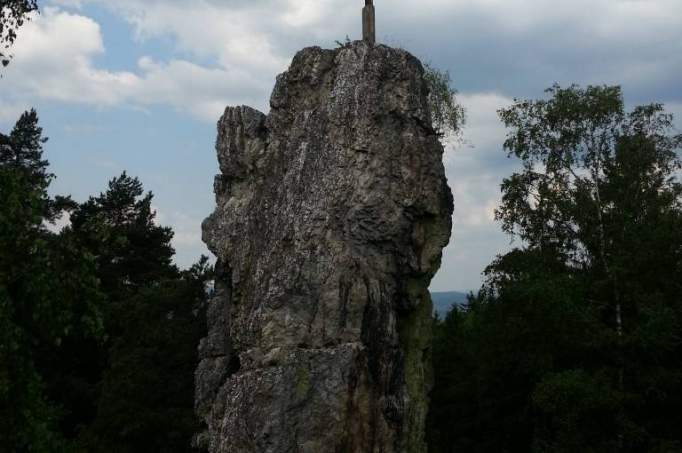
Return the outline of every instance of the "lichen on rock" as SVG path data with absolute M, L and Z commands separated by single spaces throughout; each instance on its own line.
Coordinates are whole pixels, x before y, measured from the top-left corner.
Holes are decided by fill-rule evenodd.
M 217 209 L 203 224 L 203 239 L 218 259 L 216 289 L 208 310 L 208 336 L 200 343 L 200 364 L 196 373 L 196 410 L 206 424 L 206 431 L 197 437 L 213 453 L 425 452 L 424 429 L 430 383 L 431 302 L 427 287 L 440 264 L 441 254 L 450 237 L 453 203 L 442 163 L 443 149 L 432 127 L 421 63 L 405 51 L 358 41 L 331 51 L 312 46 L 297 53 L 288 71 L 278 76 L 268 116 L 248 107 L 229 107 L 219 122 L 217 148 L 221 174 L 215 178 Z

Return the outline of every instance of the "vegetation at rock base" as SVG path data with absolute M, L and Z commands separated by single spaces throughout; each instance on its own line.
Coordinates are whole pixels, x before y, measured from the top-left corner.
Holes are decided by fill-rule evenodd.
M 197 424 L 193 412 L 193 371 L 197 363 L 196 346 L 205 329 L 203 307 L 212 270 L 205 257 L 189 270 L 181 271 L 172 263 L 171 230 L 156 224 L 151 206 L 153 194 L 145 194 L 140 181 L 125 174 L 110 181 L 107 191 L 80 204 L 67 197 L 50 197 L 47 192 L 53 177 L 42 155 L 45 141 L 35 110 L 23 114 L 9 135 L 0 135 L 0 258 L 0 452 L 130 452 L 143 451 L 176 452 L 187 451 Z M 70 214 L 70 225 L 57 232 L 50 225 L 64 214 Z
M 435 320 L 434 361 L 436 374 L 429 425 L 431 452 L 682 452 L 682 342 L 682 186 L 679 181 L 681 136 L 675 134 L 671 117 L 660 104 L 643 105 L 626 112 L 619 87 L 603 86 L 582 88 L 553 86 L 544 100 L 519 100 L 499 113 L 509 132 L 504 148 L 523 163 L 523 169 L 502 182 L 503 201 L 496 214 L 506 231 L 523 242 L 521 246 L 497 259 L 485 270 L 487 281 L 477 296 L 471 296 L 467 306 L 451 310 L 444 320 Z

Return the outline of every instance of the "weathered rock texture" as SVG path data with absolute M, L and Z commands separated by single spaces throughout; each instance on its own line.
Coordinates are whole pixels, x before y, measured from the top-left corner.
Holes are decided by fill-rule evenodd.
M 418 60 L 402 50 L 356 42 L 334 50 L 307 47 L 296 55 L 289 70 L 277 78 L 268 116 L 248 107 L 228 108 L 218 125 L 217 148 L 221 173 L 216 179 L 217 210 L 203 224 L 204 240 L 219 260 L 215 294 L 208 312 L 209 335 L 200 346 L 201 363 L 196 373 L 196 409 L 207 424 L 207 431 L 198 437 L 214 453 L 423 452 L 430 373 L 429 353 L 431 303 L 427 288 L 440 263 L 442 248 L 449 242 L 453 200 L 444 175 L 441 144 L 432 128 L 422 67 Z

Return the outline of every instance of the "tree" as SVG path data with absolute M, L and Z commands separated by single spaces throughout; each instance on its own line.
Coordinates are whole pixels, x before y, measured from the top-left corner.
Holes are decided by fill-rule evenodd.
M 457 91 L 451 87 L 451 78 L 449 72 L 443 72 L 429 65 L 425 65 L 424 78 L 428 87 L 428 102 L 432 118 L 433 126 L 439 136 L 443 137 L 449 134 L 458 139 L 461 137 L 462 129 L 466 120 L 466 112 L 457 99 Z
M 163 452 L 189 451 L 196 424 L 193 403 L 193 374 L 197 361 L 196 348 L 205 331 L 203 311 L 206 297 L 205 285 L 212 272 L 205 257 L 188 271 L 179 271 L 173 263 L 172 229 L 157 225 L 152 207 L 153 195 L 145 192 L 139 180 L 124 173 L 110 182 L 107 190 L 80 205 L 65 197 L 50 197 L 47 191 L 54 176 L 48 170 L 48 162 L 42 157 L 45 140 L 35 110 L 23 114 L 9 135 L 0 134 L 0 248 L 0 439 L 0 452 L 158 451 Z M 71 224 L 56 234 L 46 227 L 66 211 L 71 214 Z
M 42 160 L 42 133 L 35 110 L 23 114 L 9 136 L 0 133 L 0 196 L 3 202 L 0 212 L 0 324 L 2 328 L 0 348 L 0 429 L 4 447 L 11 451 L 58 451 L 62 440 L 57 425 L 61 410 L 48 399 L 46 389 L 45 358 L 58 353 L 63 343 L 77 331 L 96 339 L 102 330 L 97 306 L 101 300 L 92 257 L 74 242 L 49 231 L 45 225 L 57 217 L 59 203 L 49 197 L 47 191 L 53 176 L 46 171 L 48 161 Z
M 123 299 L 140 288 L 178 275 L 178 271 L 172 262 L 174 250 L 171 244 L 173 233 L 170 228 L 157 225 L 151 203 L 154 195 L 150 192 L 145 194 L 140 179 L 130 177 L 125 173 L 109 181 L 108 190 L 80 205 L 72 212 L 71 221 L 73 232 L 85 246 L 96 256 L 102 287 L 108 295 L 111 303 Z
M 443 321 L 437 321 L 434 331 L 433 361 L 435 370 L 435 384 L 431 397 L 431 407 L 428 419 L 429 448 L 431 452 L 447 453 L 464 451 L 474 453 L 525 452 L 533 451 L 535 424 L 532 394 L 538 381 L 557 366 L 570 363 L 581 357 L 589 359 L 590 346 L 597 341 L 594 321 L 579 302 L 585 288 L 567 276 L 548 272 L 542 261 L 532 254 L 515 253 L 506 256 L 500 264 L 513 273 L 503 295 L 495 297 L 483 290 L 476 296 L 470 296 L 467 306 L 454 308 Z M 555 303 L 545 303 L 550 297 Z
M 30 13 L 38 10 L 37 0 L 0 0 L 0 63 L 4 68 L 9 64 L 12 57 L 8 52 L 16 40 L 17 36 L 17 30 L 28 20 L 30 20 Z
M 47 141 L 43 136 L 43 130 L 38 124 L 38 118 L 36 110 L 31 110 L 22 114 L 8 137 L 0 134 L 0 160 L 4 167 L 22 173 L 36 187 L 48 186 L 53 175 L 47 173 L 48 162 L 42 158 L 43 146 Z
M 140 291 L 160 285 L 163 280 L 179 278 L 178 270 L 172 263 L 173 250 L 171 246 L 172 232 L 169 228 L 156 225 L 151 203 L 154 196 L 150 193 L 145 194 L 140 181 L 124 173 L 110 181 L 107 190 L 72 208 L 69 226 L 62 231 L 61 236 L 76 244 L 93 257 L 98 286 L 104 297 L 99 308 L 103 326 L 103 339 L 89 337 L 75 332 L 49 360 L 46 372 L 50 377 L 47 390 L 52 400 L 62 406 L 61 431 L 67 439 L 75 440 L 95 421 L 102 390 L 102 383 L 111 365 L 111 350 L 123 333 L 129 320 L 130 300 L 137 298 Z
M 164 281 L 157 285 L 144 288 L 126 302 L 124 330 L 111 346 L 111 365 L 104 375 L 96 418 L 83 437 L 86 452 L 129 452 L 148 451 L 171 453 L 190 451 L 192 436 L 199 431 L 198 421 L 194 414 L 194 371 L 198 363 L 197 346 L 206 331 L 205 321 L 206 281 L 211 278 L 212 270 L 205 256 L 189 270 L 182 272 L 180 278 Z
M 84 348 L 84 341 L 73 345 L 70 353 L 59 359 L 63 363 L 72 363 L 66 370 L 78 370 L 65 381 L 74 384 L 77 391 L 61 392 L 74 395 L 69 402 L 76 416 L 66 428 L 83 451 L 119 452 L 153 451 L 166 452 L 189 451 L 192 436 L 197 428 L 193 402 L 193 371 L 198 361 L 196 348 L 205 331 L 204 320 L 201 314 L 206 297 L 205 284 L 211 272 L 206 258 L 187 271 L 180 272 L 173 263 L 172 230 L 157 224 L 152 206 L 153 194 L 145 192 L 140 181 L 124 173 L 109 182 L 107 190 L 79 205 L 72 213 L 70 234 L 96 257 L 97 271 L 106 300 L 103 311 L 107 341 Z M 78 400 L 78 395 L 90 395 L 88 399 Z
M 601 440 L 591 439 L 587 446 L 602 445 L 602 450 L 635 451 L 639 448 L 678 439 L 665 420 L 655 415 L 654 407 L 663 410 L 666 399 L 660 395 L 679 395 L 673 376 L 680 371 L 679 350 L 680 296 L 680 249 L 682 238 L 681 187 L 675 176 L 680 167 L 678 152 L 682 144 L 682 136 L 673 134 L 673 119 L 660 104 L 644 105 L 625 113 L 620 87 L 554 87 L 548 90 L 549 100 L 521 101 L 499 113 L 502 120 L 511 131 L 505 144 L 506 149 L 523 162 L 524 170 L 503 181 L 503 203 L 497 214 L 507 232 L 518 235 L 525 243 L 527 251 L 537 250 L 543 261 L 554 260 L 562 265 L 561 274 L 585 281 L 588 290 L 582 300 L 600 321 L 606 341 L 597 347 L 603 359 L 586 370 L 561 370 L 541 384 L 535 396 L 536 406 L 548 416 L 545 446 L 550 451 L 571 451 L 580 441 L 581 431 L 572 424 L 579 416 L 567 422 L 559 414 L 567 409 L 562 402 L 547 396 L 569 391 L 592 385 L 595 392 L 574 395 L 586 412 L 598 407 L 609 410 L 614 422 L 611 430 L 603 428 Z M 506 272 L 494 264 L 489 270 L 492 289 L 504 293 Z M 591 395 L 612 395 L 607 399 L 590 400 Z M 655 363 L 661 364 L 655 370 L 650 367 Z
M 674 133 L 672 118 L 660 104 L 640 106 L 627 113 L 619 87 L 549 88 L 547 100 L 519 100 L 499 113 L 509 132 L 504 148 L 523 163 L 523 169 L 503 181 L 503 200 L 496 214 L 506 232 L 522 240 L 522 246 L 495 260 L 486 270 L 487 280 L 476 303 L 453 317 L 466 327 L 457 332 L 446 323 L 440 328 L 474 350 L 477 363 L 462 361 L 456 351 L 442 351 L 435 361 L 437 366 L 453 357 L 457 379 L 436 380 L 436 391 L 444 395 L 441 405 L 470 407 L 474 422 L 455 418 L 453 424 L 467 427 L 464 431 L 479 447 L 470 451 L 604 452 L 646 452 L 681 451 L 679 406 L 682 402 L 682 303 L 682 187 L 676 177 L 680 167 L 681 136 Z M 447 386 L 469 385 L 473 388 L 466 400 L 447 394 Z M 435 423 L 436 433 L 448 431 Z

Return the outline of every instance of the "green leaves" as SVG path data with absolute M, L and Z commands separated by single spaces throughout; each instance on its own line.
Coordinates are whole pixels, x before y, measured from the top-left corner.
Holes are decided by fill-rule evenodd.
M 108 190 L 80 205 L 72 212 L 71 219 L 73 232 L 96 258 L 103 289 L 115 300 L 123 299 L 130 291 L 134 291 L 146 285 L 151 285 L 165 278 L 171 278 L 177 275 L 178 269 L 171 263 L 174 252 L 170 242 L 174 234 L 170 228 L 160 226 L 155 223 L 155 214 L 150 206 L 154 195 L 150 193 L 145 194 L 141 182 L 136 178 L 132 178 L 125 173 L 109 181 Z
M 547 100 L 527 101 L 516 101 L 513 106 L 499 111 L 499 115 L 506 127 L 512 129 L 503 145 L 508 152 L 530 165 L 540 163 L 546 167 L 549 173 L 566 171 L 570 165 L 582 165 L 597 158 L 600 152 L 605 151 L 623 119 L 623 102 L 620 87 L 600 87 L 592 86 L 582 89 L 575 85 L 565 88 L 555 85 L 545 91 L 551 97 Z
M 24 25 L 25 21 L 30 20 L 29 12 L 38 11 L 37 0 L 0 0 L 0 64 L 4 67 L 8 66 L 12 57 L 8 52 L 16 40 L 17 36 L 17 30 Z
M 441 137 L 443 137 L 449 134 L 459 139 L 461 135 L 466 118 L 465 110 L 457 100 L 457 91 L 451 88 L 451 80 L 449 72 L 443 72 L 426 64 L 425 68 L 424 77 L 429 91 L 428 100 L 433 126 L 437 134 Z
M 619 438 L 619 424 L 624 421 L 618 419 L 619 408 L 624 404 L 624 396 L 613 387 L 612 379 L 604 373 L 592 373 L 577 369 L 558 372 L 547 375 L 537 385 L 532 395 L 534 406 L 541 412 L 534 444 L 534 451 L 541 452 L 571 453 L 576 451 L 595 452 L 617 451 L 621 450 Z M 632 430 L 628 435 L 633 436 Z
M 0 450 L 28 452 L 93 451 L 187 451 L 197 423 L 193 411 L 193 372 L 197 363 L 196 347 L 205 329 L 202 308 L 206 295 L 205 284 L 212 270 L 205 256 L 188 271 L 180 272 L 173 263 L 172 229 L 157 225 L 151 205 L 154 195 L 145 193 L 141 182 L 125 173 L 110 181 L 106 191 L 79 205 L 67 197 L 50 198 L 47 189 L 54 176 L 47 171 L 48 163 L 42 156 L 45 141 L 34 110 L 23 114 L 9 135 L 0 135 L 0 295 Z M 71 224 L 56 234 L 45 226 L 65 212 L 71 212 Z
M 2 330 L 0 349 L 0 425 L 3 441 L 11 451 L 61 451 L 62 440 L 57 425 L 59 410 L 47 397 L 44 365 L 47 359 L 57 354 L 65 341 L 80 332 L 89 337 L 101 336 L 102 328 L 99 310 L 102 298 L 98 285 L 93 258 L 66 234 L 54 234 L 44 227 L 56 217 L 65 199 L 53 200 L 46 193 L 53 175 L 46 173 L 47 162 L 42 159 L 42 145 L 45 141 L 34 110 L 23 114 L 9 136 L 0 134 L 0 196 L 4 200 L 0 212 L 0 323 Z
M 640 166 L 630 168 L 654 184 L 656 178 L 670 178 L 681 163 L 676 153 L 682 143 L 679 135 L 672 135 L 672 117 L 656 104 L 638 107 L 629 113 L 625 113 L 620 87 L 589 87 L 584 89 L 574 86 L 563 88 L 556 85 L 547 91 L 550 99 L 533 101 L 516 101 L 514 105 L 499 112 L 502 120 L 510 130 L 505 143 L 505 150 L 522 160 L 524 171 L 503 180 L 503 202 L 497 213 L 497 218 L 502 221 L 506 232 L 518 235 L 531 246 L 546 247 L 551 243 L 560 244 L 564 252 L 573 256 L 577 265 L 583 264 L 593 252 L 601 261 L 608 252 L 603 229 L 608 227 L 603 223 L 614 200 L 606 199 L 605 184 L 615 182 L 614 166 L 622 166 L 635 159 Z M 661 191 L 674 190 L 674 180 L 657 182 Z M 628 178 L 636 177 L 631 171 Z
M 678 248 L 682 245 L 680 200 L 682 193 L 675 173 L 680 167 L 680 136 L 673 133 L 672 118 L 660 104 L 640 106 L 626 113 L 619 87 L 562 88 L 556 85 L 547 91 L 550 99 L 534 101 L 518 101 L 511 107 L 500 111 L 501 118 L 510 129 L 504 148 L 523 161 L 524 170 L 503 182 L 503 202 L 497 214 L 507 232 L 519 235 L 527 245 L 528 253 L 537 253 L 545 264 L 549 255 L 564 268 L 532 271 L 539 275 L 555 272 L 586 283 L 587 291 L 582 299 L 575 299 L 594 313 L 595 328 L 604 331 L 603 342 L 595 343 L 593 354 L 602 355 L 602 361 L 580 371 L 566 369 L 540 385 L 534 402 L 546 412 L 541 419 L 550 424 L 557 423 L 564 427 L 554 427 L 546 451 L 576 451 L 576 445 L 600 451 L 615 449 L 620 436 L 620 450 L 670 434 L 664 430 L 649 432 L 641 439 L 625 439 L 625 431 L 644 430 L 656 418 L 637 420 L 641 408 L 658 404 L 641 392 L 640 379 L 649 373 L 649 356 L 666 363 L 657 373 L 667 374 L 670 369 L 680 369 L 680 363 L 671 352 L 679 349 L 680 285 L 670 283 L 680 281 Z M 563 388 L 587 391 L 595 373 L 605 373 L 601 389 L 594 394 L 606 395 L 605 386 L 625 396 L 616 403 L 618 421 L 611 431 L 601 433 L 601 440 L 582 438 L 588 430 L 576 421 L 588 416 L 584 414 L 567 419 L 573 409 L 567 406 L 556 411 L 547 409 L 562 402 L 549 399 Z M 488 269 L 489 285 L 504 297 L 510 289 L 519 287 L 519 282 L 502 277 L 510 274 L 506 259 L 501 259 Z M 548 293 L 545 304 L 564 302 Z M 666 314 L 673 323 L 664 323 L 662 313 Z M 584 403 L 596 407 L 596 399 Z M 640 400 L 637 411 L 631 403 Z M 575 426 L 564 426 L 572 420 Z
M 196 346 L 204 333 L 205 323 L 202 308 L 205 297 L 204 287 L 209 270 L 206 266 L 206 261 L 203 257 L 191 270 L 183 273 L 182 278 L 168 280 L 142 289 L 125 302 L 118 321 L 125 328 L 112 340 L 110 352 L 110 365 L 103 375 L 102 392 L 99 398 L 97 416 L 82 437 L 88 452 L 121 452 L 154 451 L 165 452 L 188 451 L 192 435 L 199 430 L 193 411 L 193 374 L 197 363 Z
M 506 178 L 502 185 L 502 202 L 496 214 L 506 232 L 520 238 L 523 246 L 497 258 L 485 271 L 486 281 L 479 296 L 436 327 L 444 346 L 433 345 L 436 379 L 433 414 L 448 415 L 443 419 L 432 418 L 435 441 L 433 451 L 636 452 L 679 451 L 682 397 L 682 188 L 678 180 L 682 142 L 673 128 L 672 116 L 659 104 L 643 105 L 626 112 L 619 87 L 554 87 L 547 90 L 547 99 L 518 101 L 498 113 L 509 130 L 504 150 L 522 162 L 522 170 Z

